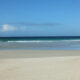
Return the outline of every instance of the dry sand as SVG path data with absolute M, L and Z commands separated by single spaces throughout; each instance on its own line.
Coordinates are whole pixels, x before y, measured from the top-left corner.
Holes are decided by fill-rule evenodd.
M 43 49 L 43 51 L 35 50 L 37 51 L 33 50 L 4 50 L 6 51 L 1 50 L 0 53 L 0 80 L 80 80 L 80 51 L 47 51 L 49 50 L 44 51 Z

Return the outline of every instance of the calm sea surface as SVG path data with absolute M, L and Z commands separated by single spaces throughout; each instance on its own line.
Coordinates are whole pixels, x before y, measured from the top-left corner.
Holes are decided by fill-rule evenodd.
M 42 50 L 80 50 L 80 37 L 0 37 L 0 50 L 7 49 L 30 49 L 37 50 L 35 49 Z

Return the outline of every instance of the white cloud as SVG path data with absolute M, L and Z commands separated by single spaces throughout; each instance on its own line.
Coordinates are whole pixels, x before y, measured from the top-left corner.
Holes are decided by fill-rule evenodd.
M 1 29 L 0 32 L 4 32 L 11 31 L 18 31 L 16 30 L 25 31 L 26 30 L 26 26 L 21 27 L 17 27 L 6 24 L 3 24 Z
M 16 28 L 7 24 L 3 24 L 2 27 L 1 31 L 0 29 L 1 32 L 12 31 L 16 30 Z

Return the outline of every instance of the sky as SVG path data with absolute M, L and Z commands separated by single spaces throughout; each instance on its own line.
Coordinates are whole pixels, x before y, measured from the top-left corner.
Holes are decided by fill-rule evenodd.
M 1 37 L 6 36 L 80 36 L 80 0 L 0 0 L 0 35 Z

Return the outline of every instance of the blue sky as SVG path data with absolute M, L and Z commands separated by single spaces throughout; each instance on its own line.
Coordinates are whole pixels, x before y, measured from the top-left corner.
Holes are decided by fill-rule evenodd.
M 0 0 L 0 36 L 80 36 L 80 0 Z

